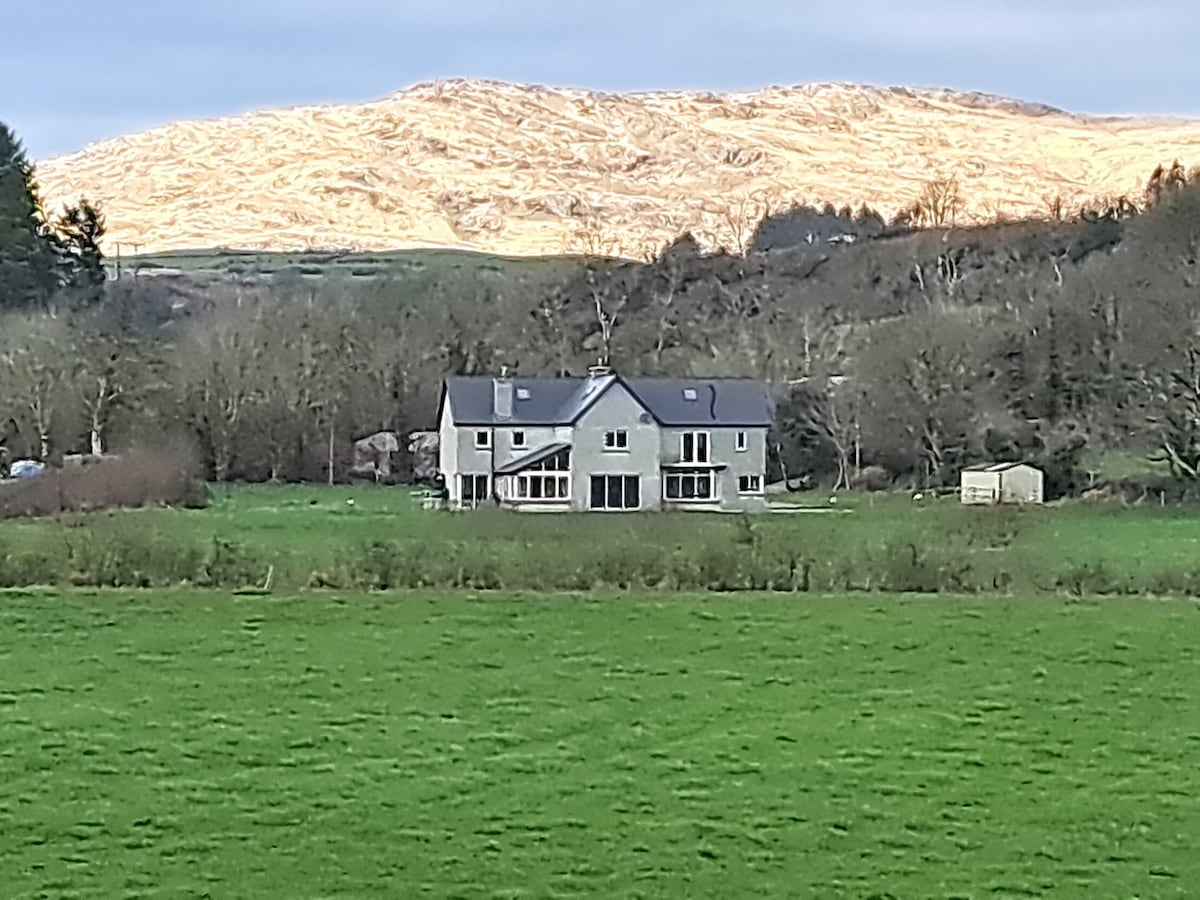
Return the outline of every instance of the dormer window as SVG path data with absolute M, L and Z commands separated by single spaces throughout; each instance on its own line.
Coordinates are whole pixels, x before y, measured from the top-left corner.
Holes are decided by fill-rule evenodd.
M 528 388 L 518 387 L 516 390 L 516 398 L 519 400 L 530 400 L 531 394 Z
M 698 396 L 695 388 L 684 388 L 682 392 L 684 400 L 689 401 L 696 401 Z

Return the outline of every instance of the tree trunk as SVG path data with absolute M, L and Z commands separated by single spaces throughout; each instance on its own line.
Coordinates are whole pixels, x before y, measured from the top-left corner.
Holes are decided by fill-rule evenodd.
M 334 425 L 331 418 L 328 430 L 328 484 L 332 487 L 335 482 L 335 471 L 334 467 L 335 449 L 335 438 Z

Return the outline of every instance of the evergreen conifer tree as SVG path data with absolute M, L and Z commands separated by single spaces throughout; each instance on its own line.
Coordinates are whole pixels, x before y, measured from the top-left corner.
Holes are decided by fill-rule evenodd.
M 42 217 L 32 168 L 27 159 L 23 148 L 10 128 L 0 122 L 0 309 L 19 309 L 45 305 L 60 285 L 59 258 L 54 240 Z

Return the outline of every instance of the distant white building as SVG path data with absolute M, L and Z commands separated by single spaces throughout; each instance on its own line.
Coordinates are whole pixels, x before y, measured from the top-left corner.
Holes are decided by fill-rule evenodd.
M 1041 504 L 1044 498 L 1044 476 L 1041 470 L 1027 463 L 984 463 L 965 468 L 961 474 L 961 503 L 969 505 L 1024 504 Z

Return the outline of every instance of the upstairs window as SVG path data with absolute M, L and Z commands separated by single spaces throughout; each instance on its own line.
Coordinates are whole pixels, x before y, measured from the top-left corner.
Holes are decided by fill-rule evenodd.
M 628 449 L 628 436 L 627 431 L 623 429 L 606 431 L 604 435 L 604 449 L 607 451 L 623 451 Z
M 526 446 L 526 433 L 523 431 L 513 431 L 511 437 L 511 443 L 513 448 L 522 448 Z
M 705 432 L 686 432 L 681 435 L 681 462 L 686 463 L 710 463 L 709 442 L 709 434 Z
M 748 446 L 747 433 L 744 431 L 738 431 L 736 434 L 736 451 L 741 452 L 745 452 Z
M 478 449 L 488 449 L 491 445 L 491 432 L 487 430 L 477 430 L 475 433 L 475 447 Z

